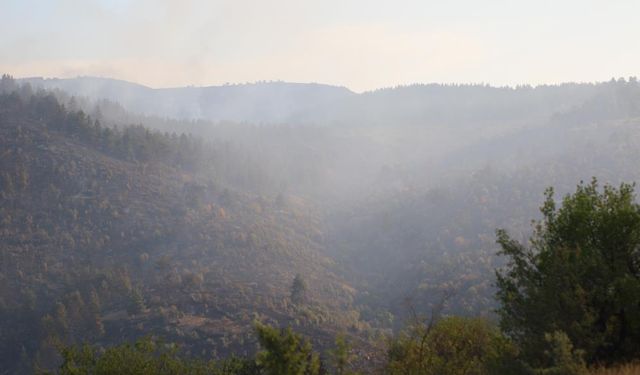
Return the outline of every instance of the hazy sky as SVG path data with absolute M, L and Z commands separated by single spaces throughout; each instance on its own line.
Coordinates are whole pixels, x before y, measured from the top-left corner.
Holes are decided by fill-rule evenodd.
M 640 0 L 563 0 L 547 1 L 489 0 L 389 1 L 367 0 L 256 0 L 252 1 L 124 0 L 0 0 L 0 71 L 19 76 L 44 76 L 71 77 L 81 75 L 107 76 L 138 82 L 154 87 L 216 84 L 276 80 L 329 83 L 346 86 L 357 91 L 417 82 L 483 82 L 497 85 L 527 83 L 537 84 L 570 81 L 598 81 L 640 74 Z

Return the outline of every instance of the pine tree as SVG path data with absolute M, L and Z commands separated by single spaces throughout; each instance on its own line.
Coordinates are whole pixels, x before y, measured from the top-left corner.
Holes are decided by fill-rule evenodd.
M 257 356 L 257 362 L 261 367 L 265 369 L 267 375 L 318 375 L 320 368 L 320 362 L 318 354 L 312 351 L 312 347 L 309 341 L 304 339 L 289 328 L 281 330 L 259 323 L 255 323 L 256 331 L 260 345 L 263 350 Z
M 306 283 L 300 274 L 296 274 L 293 281 L 291 288 L 291 300 L 294 304 L 299 305 L 303 304 L 307 302 L 307 285 Z

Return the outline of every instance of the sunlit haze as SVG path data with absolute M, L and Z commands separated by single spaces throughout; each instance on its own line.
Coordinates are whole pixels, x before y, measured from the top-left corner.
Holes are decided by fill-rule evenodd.
M 326 0 L 320 1 L 279 0 L 269 1 L 211 1 L 161 0 L 155 1 L 3 0 L 0 28 L 0 70 L 18 77 L 37 76 L 57 77 L 94 76 L 118 78 L 156 87 L 213 85 L 276 80 L 299 82 L 316 82 L 345 86 L 356 91 L 420 82 L 489 83 L 493 85 L 541 84 L 571 81 L 590 82 L 637 75 L 640 65 L 640 49 L 630 41 L 640 34 L 640 3 L 633 0 L 499 1 L 363 1 Z

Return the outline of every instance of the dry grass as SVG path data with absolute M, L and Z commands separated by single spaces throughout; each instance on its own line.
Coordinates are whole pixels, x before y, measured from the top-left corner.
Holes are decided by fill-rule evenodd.
M 590 372 L 590 375 L 640 375 L 640 363 L 636 363 L 630 364 L 608 368 L 595 369 Z

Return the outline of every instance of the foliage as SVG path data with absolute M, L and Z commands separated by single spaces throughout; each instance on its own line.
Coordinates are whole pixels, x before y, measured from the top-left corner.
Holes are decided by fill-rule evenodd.
M 256 373 L 251 361 L 233 359 L 222 361 L 217 363 L 212 361 L 206 362 L 195 360 L 185 359 L 176 354 L 176 346 L 167 344 L 163 344 L 149 338 L 138 340 L 134 345 L 126 344 L 109 348 L 101 352 L 95 348 L 88 346 L 67 348 L 62 351 L 63 362 L 56 374 L 63 375 L 108 375 L 112 374 L 133 375 L 237 375 Z
M 545 339 L 551 348 L 546 353 L 552 363 L 551 367 L 534 371 L 538 375 L 584 375 L 588 372 L 583 357 L 584 353 L 580 350 L 574 350 L 571 341 L 563 331 L 556 331 L 555 332 L 546 334 Z
M 514 366 L 510 361 L 515 351 L 506 338 L 502 336 L 498 330 L 485 320 L 480 318 L 447 317 L 432 325 L 420 323 L 413 325 L 406 331 L 391 341 L 388 353 L 387 373 L 391 374 L 442 375 L 468 375 L 496 373 L 508 374 Z
M 334 348 L 329 352 L 329 356 L 332 365 L 335 371 L 335 375 L 355 375 L 356 373 L 349 370 L 349 368 L 353 360 L 353 356 L 350 351 L 351 347 L 348 342 L 346 336 L 343 334 L 338 334 L 335 339 Z
M 292 283 L 291 290 L 291 295 L 290 297 L 292 302 L 297 305 L 300 305 L 307 302 L 307 285 L 306 283 L 300 274 L 296 274 Z
M 525 359 L 534 366 L 550 365 L 545 350 L 548 334 L 562 329 L 576 348 L 584 351 L 587 362 L 616 362 L 638 357 L 640 348 L 637 344 L 640 338 L 640 207 L 634 200 L 634 187 L 623 183 L 618 189 L 606 184 L 601 192 L 595 179 L 589 184 L 580 184 L 574 193 L 565 197 L 560 208 L 556 207 L 552 189 L 547 190 L 545 202 L 541 209 L 544 219 L 536 224 L 530 248 L 513 240 L 503 229 L 497 232 L 502 255 L 508 256 L 509 262 L 506 268 L 497 272 L 498 299 L 501 303 L 499 313 L 503 330 L 522 348 Z
M 127 312 L 132 315 L 141 313 L 145 308 L 144 300 L 141 292 L 137 289 L 132 289 L 130 293 L 130 300 L 127 307 Z
M 259 342 L 263 350 L 257 354 L 257 363 L 264 368 L 267 375 L 315 375 L 319 374 L 320 366 L 320 362 L 318 354 L 313 352 L 310 342 L 292 331 L 290 327 L 286 329 L 280 330 L 259 323 L 255 323 L 255 327 Z

